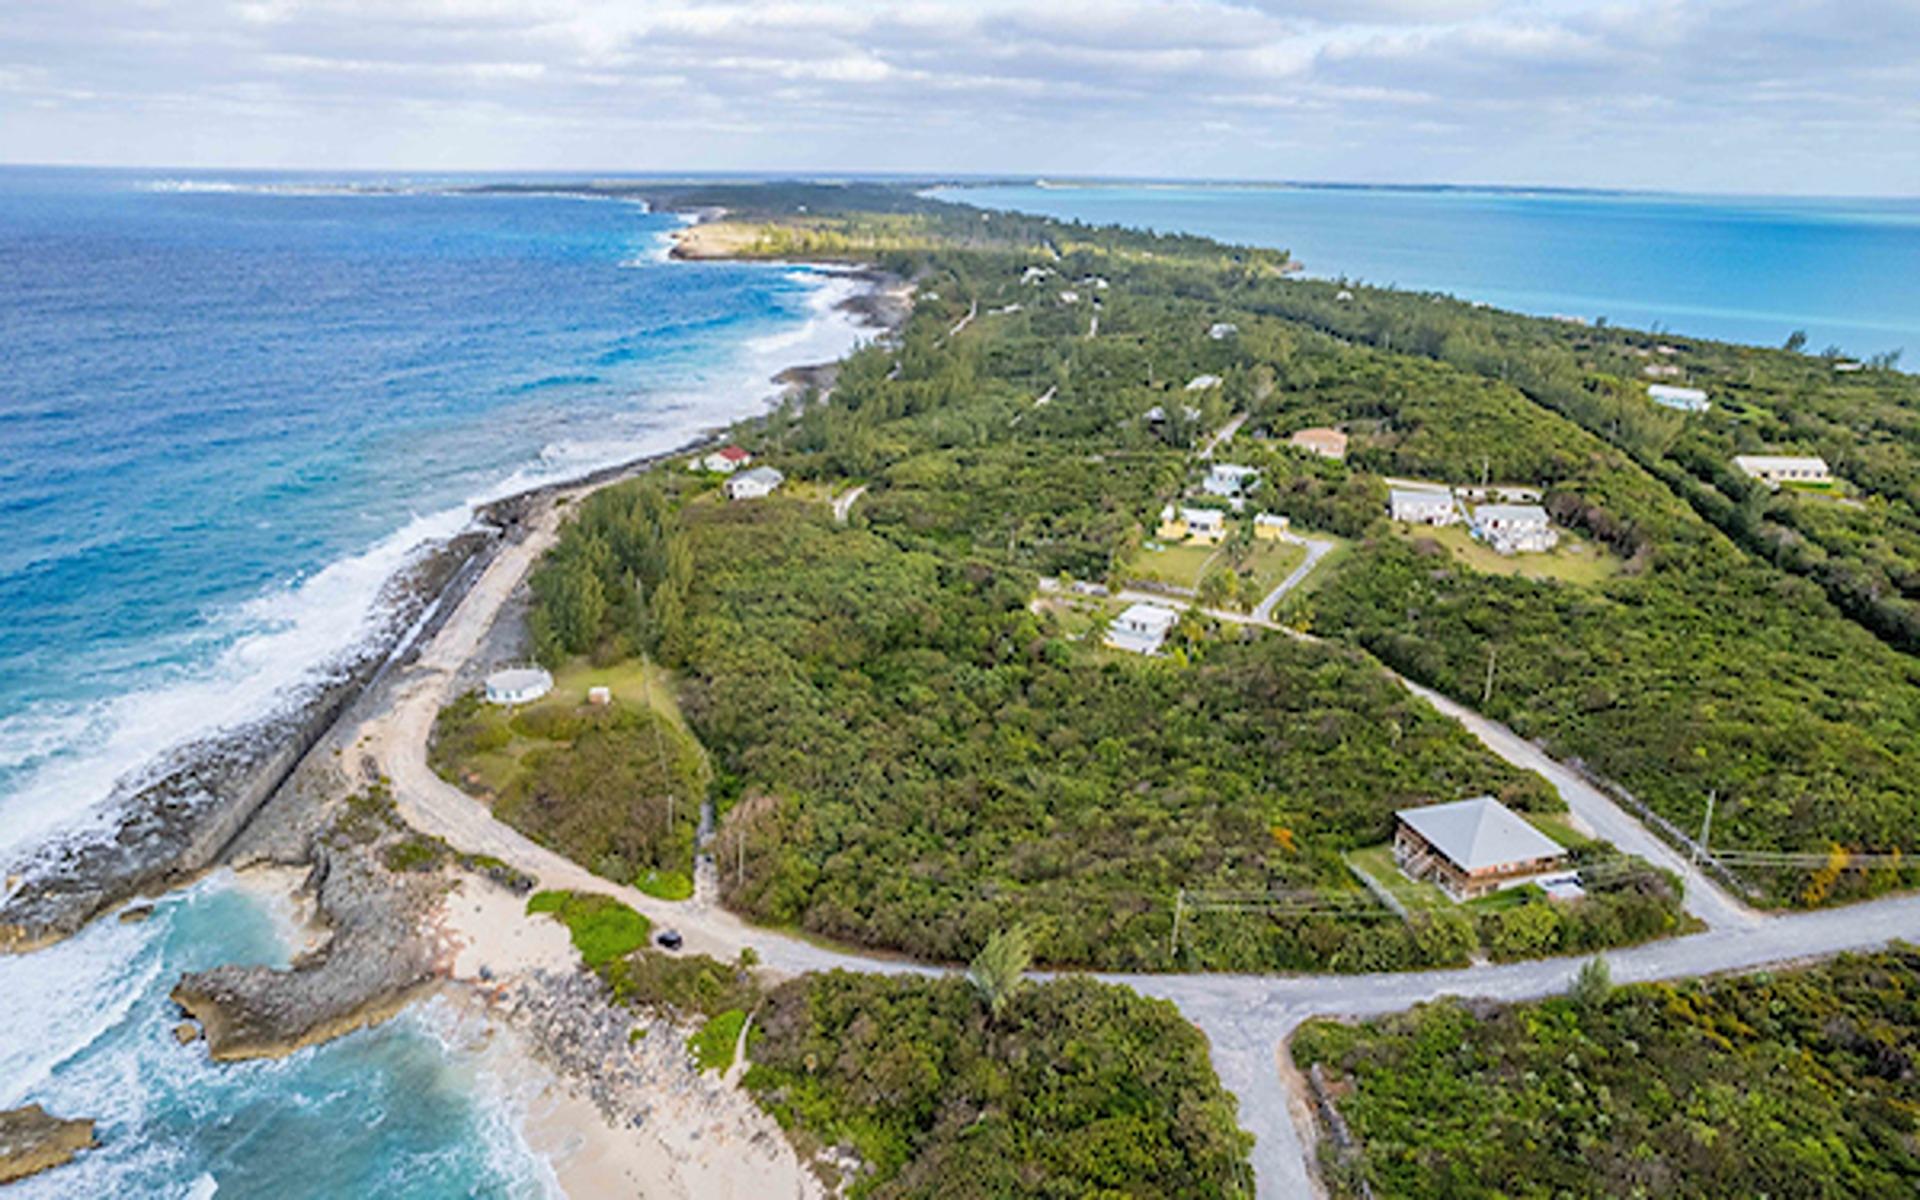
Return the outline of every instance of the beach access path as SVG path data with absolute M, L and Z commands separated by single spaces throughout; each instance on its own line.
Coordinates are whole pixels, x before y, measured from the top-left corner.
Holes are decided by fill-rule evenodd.
M 528 534 L 499 552 L 394 689 L 391 705 L 363 726 L 355 744 L 391 779 L 399 809 L 409 822 L 465 851 L 491 854 L 535 876 L 541 886 L 612 895 L 683 936 L 687 950 L 729 961 L 750 946 L 766 965 L 784 974 L 840 968 L 866 972 L 936 974 L 958 968 L 843 950 L 747 923 L 708 899 L 668 903 L 600 878 L 495 820 L 485 805 L 439 778 L 426 763 L 427 740 L 440 707 L 451 697 L 458 669 L 474 654 L 503 603 L 558 534 L 559 510 L 550 500 L 531 519 Z M 1173 1002 L 1207 1035 L 1220 1081 L 1238 1097 L 1241 1124 L 1257 1138 L 1252 1157 L 1260 1197 L 1300 1197 L 1319 1191 L 1309 1156 L 1315 1135 L 1314 1117 L 1286 1086 L 1285 1042 L 1302 1021 L 1318 1015 L 1363 1016 L 1392 1012 L 1447 995 L 1514 1001 L 1550 995 L 1567 989 L 1583 960 L 1563 958 L 1439 971 L 1368 975 L 1094 975 Z M 1680 872 L 1687 885 L 1687 909 L 1708 923 L 1705 931 L 1606 954 L 1615 979 L 1624 982 L 1669 979 L 1795 962 L 1846 950 L 1870 950 L 1920 935 L 1920 895 L 1904 895 L 1836 909 L 1765 918 L 1747 910 L 1583 780 L 1504 727 L 1403 679 L 1408 688 L 1463 724 L 1497 755 L 1549 779 L 1579 819 L 1626 850 Z M 1208 611 L 1219 619 L 1277 629 L 1246 614 Z M 1122 593 L 1121 598 L 1185 605 L 1162 595 Z

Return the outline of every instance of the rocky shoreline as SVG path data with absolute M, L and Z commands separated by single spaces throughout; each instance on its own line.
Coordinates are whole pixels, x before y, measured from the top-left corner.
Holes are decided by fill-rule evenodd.
M 124 782 L 107 803 L 113 814 L 107 829 L 53 844 L 22 866 L 0 902 L 0 953 L 25 953 L 70 936 L 96 917 L 134 897 L 157 895 L 187 883 L 216 864 L 234 839 L 346 711 L 450 611 L 494 548 L 513 533 L 511 509 L 481 515 L 486 524 L 430 549 L 386 586 L 379 628 L 373 637 L 336 660 L 324 679 L 284 711 L 179 748 L 156 766 Z
M 476 509 L 472 529 L 429 549 L 388 585 L 378 634 L 340 660 L 321 683 L 282 713 L 182 748 L 160 765 L 122 786 L 112 822 L 103 833 L 49 848 L 0 887 L 0 953 L 24 953 L 63 939 L 116 907 L 128 921 L 142 919 L 150 906 L 128 902 L 170 891 L 217 867 L 277 866 L 306 872 L 295 894 L 310 900 L 320 942 L 284 969 L 227 965 L 182 976 L 170 994 L 187 1018 L 174 1032 L 183 1044 L 205 1039 L 210 1057 L 222 1061 L 283 1056 L 391 1017 L 453 975 L 437 919 L 451 890 L 488 880 L 515 888 L 532 882 L 412 830 L 397 816 L 373 761 L 356 751 L 356 740 L 391 710 L 418 660 L 495 561 L 556 523 L 559 505 L 715 442 L 716 430 L 675 449 L 514 495 Z M 625 1040 L 634 1017 L 582 992 L 601 983 L 585 976 L 521 981 L 502 1014 L 544 1046 L 542 1060 L 591 1093 L 595 1108 L 620 1128 L 642 1124 L 671 1064 L 682 1073 L 667 1089 L 681 1119 L 701 1121 L 715 1113 L 683 1104 L 695 1092 L 726 1108 L 719 1079 L 702 1081 L 686 1060 L 684 1036 L 664 1021 L 631 1048 Z M 784 1181 L 795 1164 L 775 1161 L 792 1150 L 766 1116 L 736 1092 L 729 1117 L 757 1147 L 750 1166 L 688 1165 L 693 1177 L 749 1169 Z M 910 309 L 910 290 L 902 280 L 869 271 L 854 272 L 868 287 L 839 306 L 867 323 L 895 329 Z M 34 1124 L 68 1151 L 34 1170 L 63 1163 L 92 1139 L 91 1123 Z M 833 365 L 783 372 L 787 386 L 830 388 Z M 697 1147 L 682 1146 L 670 1156 L 684 1165 L 700 1159 Z M 535 1013 L 572 1015 L 543 1023 Z M 552 1028 L 572 1031 L 556 1043 Z
M 65 1164 L 83 1151 L 98 1146 L 93 1121 L 85 1119 L 62 1119 L 45 1113 L 38 1104 L 0 1112 L 0 1186 Z

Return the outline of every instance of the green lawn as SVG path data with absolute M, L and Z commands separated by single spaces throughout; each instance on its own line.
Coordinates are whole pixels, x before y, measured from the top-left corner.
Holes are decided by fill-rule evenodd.
M 1207 564 L 1218 551 L 1219 547 L 1193 544 L 1166 544 L 1154 542 L 1146 545 L 1128 562 L 1125 573 L 1134 578 L 1155 581 L 1186 589 L 1196 589 Z
M 717 1070 L 723 1073 L 732 1067 L 740 1034 L 746 1023 L 748 1014 L 743 1009 L 733 1008 L 711 1017 L 702 1028 L 689 1038 L 687 1045 L 701 1071 Z
M 1411 912 L 1448 909 L 1455 903 L 1444 891 L 1434 884 L 1411 880 L 1401 872 L 1394 860 L 1391 843 L 1384 843 L 1346 853 L 1345 859 L 1380 884 Z
M 1434 527 L 1393 522 L 1395 533 L 1409 540 L 1429 540 L 1447 549 L 1454 560 L 1485 574 L 1517 576 L 1537 580 L 1550 580 L 1576 585 L 1594 585 L 1618 574 L 1622 562 L 1604 547 L 1561 528 L 1559 545 L 1551 552 L 1502 555 L 1475 539 L 1464 525 Z
M 653 869 L 644 870 L 636 879 L 633 886 L 648 896 L 667 901 L 681 901 L 691 898 L 694 892 L 694 882 L 691 875 L 686 871 Z

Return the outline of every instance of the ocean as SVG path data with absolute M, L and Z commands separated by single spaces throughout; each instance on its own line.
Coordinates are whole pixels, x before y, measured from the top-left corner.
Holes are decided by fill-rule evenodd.
M 1051 184 L 944 188 L 933 194 L 963 202 L 1102 224 L 1114 223 L 1289 249 L 1310 275 L 1439 292 L 1535 315 L 1564 316 L 1737 342 L 1779 345 L 1795 330 L 1805 330 L 1812 351 L 1835 345 L 1856 358 L 1904 348 L 1907 370 L 1920 363 L 1920 199 L 1826 199 L 1504 189 Z
M 343 190 L 325 178 L 0 168 L 0 664 L 0 867 L 101 820 L 112 783 L 183 741 L 289 703 L 318 669 L 377 627 L 379 590 L 424 542 L 462 529 L 473 503 L 682 443 L 702 430 L 760 410 L 780 367 L 840 357 L 862 334 L 836 306 L 855 286 L 840 276 L 775 265 L 668 262 L 663 239 L 679 220 L 621 200 L 454 194 L 430 178 L 392 195 Z M 284 931 L 256 893 L 219 876 L 172 898 L 145 924 L 98 923 L 68 943 L 0 963 L 0 990 L 14 1017 L 0 1027 L 0 1109 L 35 1100 L 64 1115 L 98 1116 L 104 1149 L 21 1195 L 540 1195 L 551 1179 L 515 1132 L 449 1012 L 430 1005 L 387 1025 L 267 1065 L 211 1067 L 202 1049 L 173 1046 L 168 989 L 190 967 L 285 957 Z

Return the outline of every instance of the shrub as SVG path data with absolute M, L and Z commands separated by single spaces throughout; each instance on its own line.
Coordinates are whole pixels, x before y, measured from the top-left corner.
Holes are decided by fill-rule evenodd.
M 688 1041 L 688 1048 L 700 1070 L 717 1070 L 724 1073 L 734 1062 L 736 1045 L 747 1020 L 747 1012 L 734 1007 L 710 1018 Z

